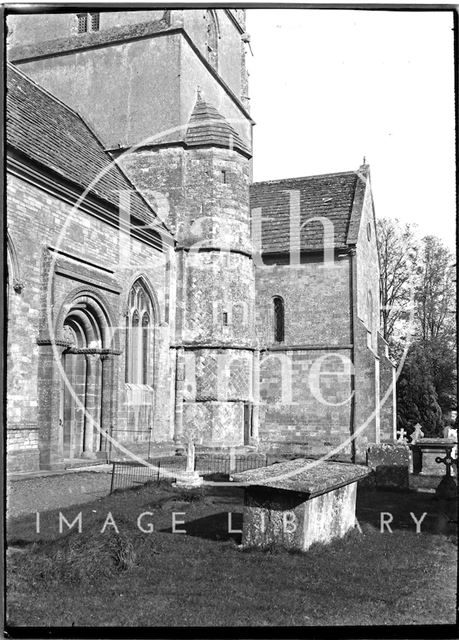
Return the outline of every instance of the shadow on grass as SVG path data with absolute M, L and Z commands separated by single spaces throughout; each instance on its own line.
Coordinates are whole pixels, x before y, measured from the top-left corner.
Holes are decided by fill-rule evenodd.
M 177 525 L 177 529 L 185 529 L 186 535 L 216 541 L 233 541 L 240 545 L 243 519 L 241 512 L 232 512 L 229 517 L 227 512 L 222 512 L 188 521 L 183 524 Z M 172 527 L 162 528 L 160 532 L 167 533 L 173 533 Z
M 436 498 L 433 494 L 424 493 L 413 491 L 401 491 L 370 489 L 359 489 L 357 497 L 356 517 L 359 523 L 365 522 L 380 530 L 383 519 L 390 524 L 391 530 L 407 530 L 416 531 L 415 520 L 422 521 L 420 525 L 422 532 L 449 536 L 457 534 L 457 504 L 455 500 L 445 500 Z

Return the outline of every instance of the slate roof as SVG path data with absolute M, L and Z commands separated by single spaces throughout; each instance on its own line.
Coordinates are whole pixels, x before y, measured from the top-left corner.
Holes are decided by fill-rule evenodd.
M 327 218 L 333 225 L 335 248 L 345 248 L 356 241 L 355 233 L 349 234 L 350 228 L 354 231 L 360 220 L 361 207 L 363 200 L 361 193 L 365 186 L 368 168 L 365 164 L 359 171 L 355 171 L 254 183 L 250 186 L 250 207 L 252 212 L 255 208 L 261 208 L 262 235 L 262 251 L 274 253 L 290 251 L 290 238 L 291 206 L 294 220 L 294 203 L 287 191 L 299 191 L 300 207 L 300 225 L 314 217 Z M 306 224 L 300 235 L 301 249 L 305 251 L 322 250 L 324 242 L 323 224 L 319 221 L 313 221 Z M 293 243 L 292 247 L 297 248 L 297 243 Z
M 43 167 L 84 190 L 99 176 L 101 176 L 91 188 L 90 193 L 119 209 L 119 191 L 123 189 L 131 192 L 130 206 L 131 212 L 138 220 L 156 227 L 160 230 L 165 229 L 155 213 L 136 191 L 125 175 L 104 150 L 99 140 L 78 114 L 15 69 L 13 65 L 8 65 L 7 90 L 7 145 Z
M 233 148 L 239 151 L 245 156 L 250 157 L 252 152 L 235 130 L 219 112 L 210 104 L 198 97 L 194 108 L 189 120 L 188 126 L 185 138 L 185 144 L 190 147 L 197 146 L 214 146 L 226 148 Z

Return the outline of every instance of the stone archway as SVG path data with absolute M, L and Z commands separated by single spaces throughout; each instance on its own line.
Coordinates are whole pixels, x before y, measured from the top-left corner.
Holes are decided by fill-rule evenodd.
M 89 457 L 109 458 L 111 449 L 109 437 L 116 428 L 117 418 L 117 399 L 114 390 L 119 382 L 115 361 L 119 354 L 119 339 L 116 329 L 116 316 L 108 303 L 99 292 L 82 286 L 69 294 L 62 304 L 56 320 L 54 334 L 48 336 L 43 334 L 36 340 L 39 347 L 38 372 L 38 407 L 40 467 L 44 469 L 63 469 L 70 458 Z
M 64 459 L 85 457 L 94 458 L 102 448 L 102 438 L 95 425 L 100 425 L 102 410 L 102 379 L 104 339 L 106 320 L 95 302 L 86 297 L 75 301 L 64 320 L 64 337 L 71 346 L 62 353 L 62 363 L 65 376 L 62 381 L 60 399 L 60 420 L 63 455 Z

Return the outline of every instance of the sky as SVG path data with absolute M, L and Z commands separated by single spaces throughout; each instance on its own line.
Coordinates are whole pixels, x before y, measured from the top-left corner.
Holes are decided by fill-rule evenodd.
M 248 53 L 250 109 L 256 124 L 254 128 L 254 181 L 355 170 L 366 160 L 370 167 L 376 217 L 397 217 L 403 222 L 417 222 L 419 236 L 430 234 L 439 236 L 454 252 L 456 223 L 453 17 L 451 12 L 420 12 L 278 9 L 247 9 L 247 23 L 253 57 Z

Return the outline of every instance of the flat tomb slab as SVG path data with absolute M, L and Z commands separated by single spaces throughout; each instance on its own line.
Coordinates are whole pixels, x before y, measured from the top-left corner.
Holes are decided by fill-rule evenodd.
M 370 469 L 358 465 L 312 460 L 302 458 L 264 468 L 251 470 L 233 475 L 235 481 L 245 483 L 242 544 L 246 546 L 278 546 L 306 550 L 315 542 L 327 543 L 334 538 L 344 536 L 347 531 L 355 526 L 355 511 L 358 480 L 369 474 Z
M 414 447 L 425 449 L 438 449 L 442 450 L 446 448 L 454 447 L 457 443 L 455 440 L 442 438 L 421 438 L 415 443 L 411 443 L 409 446 L 413 448 Z
M 369 467 L 348 463 L 343 463 L 303 458 L 284 462 L 265 467 L 254 469 L 232 475 L 233 480 L 252 486 L 269 487 L 308 494 L 311 498 L 356 481 L 368 475 L 370 471 Z

